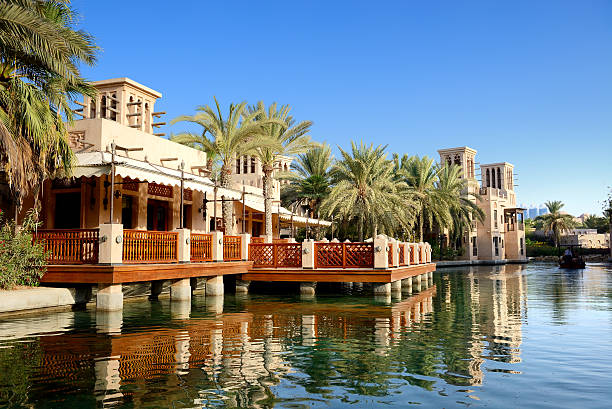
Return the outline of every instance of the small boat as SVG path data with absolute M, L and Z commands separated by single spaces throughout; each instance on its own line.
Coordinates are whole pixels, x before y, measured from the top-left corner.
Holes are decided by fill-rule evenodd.
M 559 268 L 566 269 L 585 269 L 586 264 L 583 258 L 579 255 L 577 249 L 581 246 L 567 245 L 569 252 L 569 254 L 565 254 L 559 258 Z

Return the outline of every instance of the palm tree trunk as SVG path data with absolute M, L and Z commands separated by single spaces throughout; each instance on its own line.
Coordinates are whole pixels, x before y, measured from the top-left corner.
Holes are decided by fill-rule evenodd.
M 423 212 L 421 212 L 421 213 L 418 217 L 419 235 L 419 242 L 422 242 L 423 240 Z
M 222 215 L 224 223 L 225 230 L 224 235 L 234 235 L 233 210 L 233 201 L 222 201 Z M 231 188 L 232 177 L 231 168 L 232 167 L 224 165 L 221 171 L 221 187 L 228 189 Z
M 265 232 L 266 236 L 273 236 L 272 206 L 272 174 L 273 170 L 272 166 L 266 165 L 263 168 L 263 175 L 262 179 L 263 183 L 264 208 L 265 214 Z
M 358 230 L 359 240 L 361 242 L 365 241 L 364 240 L 364 220 L 363 216 L 359 218 Z

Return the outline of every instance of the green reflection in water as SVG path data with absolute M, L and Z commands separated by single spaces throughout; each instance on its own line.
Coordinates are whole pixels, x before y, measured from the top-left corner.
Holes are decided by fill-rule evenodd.
M 612 284 L 608 267 L 591 265 L 585 272 L 567 272 L 548 265 L 443 270 L 435 274 L 434 286 L 390 303 L 376 301 L 371 295 L 320 295 L 311 301 L 292 296 L 193 297 L 192 303 L 181 303 L 140 301 L 126 304 L 123 313 L 102 313 L 91 310 L 5 318 L 0 323 L 0 406 L 5 407 L 281 407 L 404 406 L 415 403 L 433 407 L 476 406 L 503 407 L 529 406 L 540 407 L 610 406 L 606 388 L 611 382 L 612 364 L 599 358 L 610 350 Z

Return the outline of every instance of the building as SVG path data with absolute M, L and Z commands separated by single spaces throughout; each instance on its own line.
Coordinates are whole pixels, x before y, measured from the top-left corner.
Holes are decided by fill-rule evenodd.
M 261 165 L 253 158 L 237 158 L 234 183 L 231 189 L 218 188 L 208 177 L 205 152 L 167 140 L 158 128 L 166 124 L 159 119 L 166 112 L 156 112 L 155 104 L 162 94 L 128 78 L 119 78 L 95 82 L 98 94 L 95 100 L 85 96 L 80 113 L 83 118 L 74 122 L 69 129 L 70 143 L 78 162 L 72 178 L 64 180 L 48 180 L 44 183 L 42 198 L 42 222 L 45 229 L 80 229 L 95 228 L 104 223 L 121 223 L 125 229 L 168 231 L 183 227 L 199 233 L 205 233 L 215 230 L 226 230 L 221 217 L 221 200 L 233 201 L 233 232 L 248 233 L 256 237 L 264 233 L 264 213 Z M 297 226 L 330 223 L 295 215 L 280 206 L 280 183 L 275 181 L 273 189 L 274 199 L 273 216 L 274 236 L 279 237 L 279 226 L 291 222 Z M 288 170 L 291 158 L 283 158 L 279 165 Z
M 560 245 L 571 245 L 594 249 L 604 249 L 610 247 L 610 234 L 601 234 L 597 233 L 597 229 L 573 229 L 562 233 L 560 240 Z
M 511 260 L 526 260 L 524 223 L 523 218 L 525 209 L 516 206 L 516 195 L 514 189 L 514 166 L 507 162 L 480 164 L 481 183 L 477 180 L 475 169 L 477 151 L 468 147 L 460 147 L 438 150 L 441 163 L 456 164 L 462 167 L 463 177 L 468 181 L 463 195 L 478 204 L 485 213 L 485 218 L 483 222 L 472 221 L 472 229 L 462 238 L 465 250 L 465 258 L 469 260 L 488 260 L 492 261 Z

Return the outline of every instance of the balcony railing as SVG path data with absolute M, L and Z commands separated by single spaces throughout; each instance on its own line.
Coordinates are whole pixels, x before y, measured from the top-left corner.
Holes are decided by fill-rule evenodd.
M 241 253 L 242 241 L 241 236 L 223 236 L 223 261 L 238 261 L 242 259 Z
M 212 234 L 200 234 L 192 233 L 190 241 L 191 242 L 190 249 L 190 260 L 194 262 L 203 262 L 212 261 Z
M 400 244 L 399 247 L 399 265 L 401 266 L 406 265 L 405 260 L 405 249 L 406 245 L 404 244 Z
M 174 263 L 178 262 L 178 232 L 172 232 L 150 231 L 130 230 L 124 230 L 123 235 L 123 263 Z
M 47 254 L 47 264 L 94 264 L 98 263 L 99 253 L 99 229 L 56 229 L 54 230 L 38 230 L 33 236 L 34 241 L 42 244 Z
M 251 243 L 249 246 L 249 258 L 253 263 L 253 267 L 271 267 L 275 268 L 284 267 L 291 267 L 298 268 L 302 266 L 302 247 L 301 243 Z
M 315 268 L 373 268 L 374 264 L 374 254 L 373 243 L 315 243 Z

